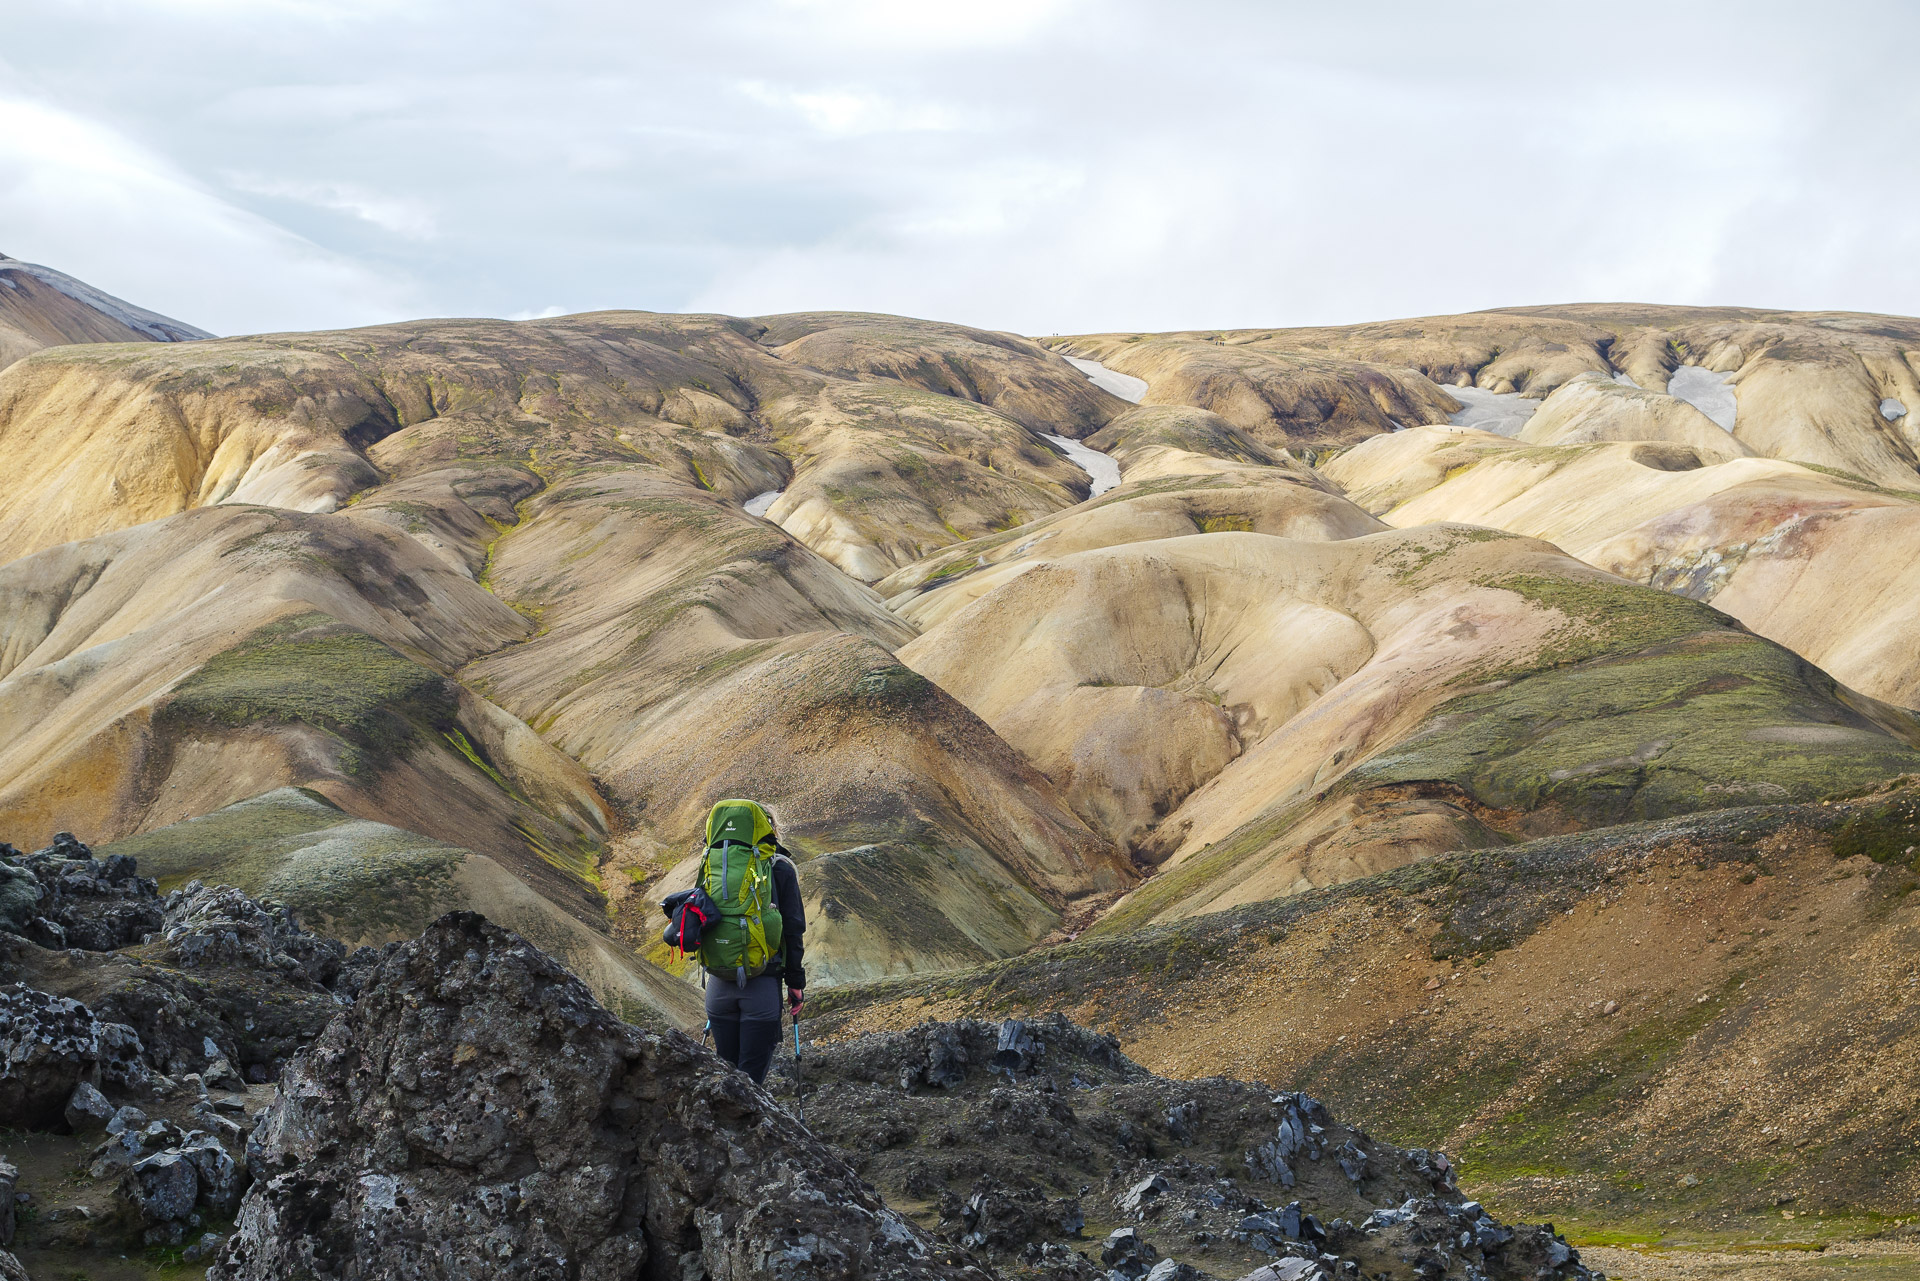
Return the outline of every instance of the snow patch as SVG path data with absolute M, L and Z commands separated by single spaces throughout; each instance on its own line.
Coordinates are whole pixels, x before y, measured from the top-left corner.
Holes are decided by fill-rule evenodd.
M 1061 435 L 1043 433 L 1044 437 L 1062 450 L 1068 458 L 1089 475 L 1091 482 L 1089 498 L 1096 497 L 1114 488 L 1121 482 L 1120 466 L 1111 456 Z
M 13 273 L 28 276 L 93 309 L 104 314 L 157 341 L 183 341 L 214 337 L 210 333 L 136 306 L 58 271 L 0 255 L 0 273 Z
M 1099 362 L 1065 355 L 1066 360 L 1090 379 L 1096 386 L 1132 403 L 1140 403 L 1148 389 L 1148 383 L 1144 380 L 1110 370 Z
M 1908 411 L 1903 402 L 1894 398 L 1883 398 L 1879 405 L 1879 410 L 1883 418 L 1890 422 L 1895 421 L 1905 416 Z
M 1695 366 L 1682 366 L 1675 369 L 1669 379 L 1668 394 L 1696 407 L 1717 425 L 1730 432 L 1735 428 L 1737 409 L 1735 390 L 1727 381 L 1727 375 Z
M 1623 371 L 1616 371 L 1612 376 L 1612 380 L 1617 384 L 1628 387 L 1638 389 L 1639 385 L 1629 374 Z
M 1497 393 L 1471 386 L 1451 386 L 1444 389 L 1464 406 L 1462 410 L 1451 415 L 1449 420 L 1452 425 L 1477 429 L 1508 437 L 1516 437 L 1540 406 L 1540 401 L 1527 398 L 1517 393 Z
M 752 516 L 765 519 L 772 505 L 784 494 L 784 490 L 775 490 L 761 493 L 749 499 L 744 505 L 745 512 Z

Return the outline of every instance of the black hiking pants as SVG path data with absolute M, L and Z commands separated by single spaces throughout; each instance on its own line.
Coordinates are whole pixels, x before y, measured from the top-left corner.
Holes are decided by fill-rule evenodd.
M 722 1059 L 746 1072 L 755 1083 L 763 1083 L 780 1038 L 783 1001 L 783 975 L 766 973 L 748 980 L 744 988 L 733 980 L 709 973 L 706 980 L 705 1009 L 710 1023 L 716 1051 Z

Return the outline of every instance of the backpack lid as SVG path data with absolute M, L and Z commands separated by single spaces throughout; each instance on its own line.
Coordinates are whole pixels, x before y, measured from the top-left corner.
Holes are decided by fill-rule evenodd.
M 706 844 L 710 847 L 725 841 L 735 841 L 754 846 L 773 835 L 773 824 L 763 807 L 755 801 L 744 799 L 728 799 L 716 803 L 710 811 L 706 825 Z

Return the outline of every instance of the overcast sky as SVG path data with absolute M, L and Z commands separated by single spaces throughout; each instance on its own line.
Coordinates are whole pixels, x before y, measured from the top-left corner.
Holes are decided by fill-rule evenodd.
M 340 326 L 427 315 L 517 316 L 616 307 L 758 313 L 835 307 L 900 312 L 1034 333 L 1343 322 L 1516 304 L 1618 299 L 1920 313 L 1920 99 L 1911 79 L 1920 3 L 1296 3 L 1187 0 L 539 0 L 0 0 L 0 252 L 65 270 L 133 301 L 222 333 Z

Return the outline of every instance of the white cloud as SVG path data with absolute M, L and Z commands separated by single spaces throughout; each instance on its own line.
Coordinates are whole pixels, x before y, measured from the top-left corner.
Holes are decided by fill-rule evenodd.
M 807 91 L 778 88 L 761 81 L 746 81 L 738 87 L 747 98 L 776 110 L 795 114 L 816 131 L 830 135 L 852 135 L 891 132 L 943 131 L 961 127 L 962 114 L 938 104 L 899 103 L 875 93 L 853 88 L 836 88 Z
M 431 240 L 437 234 L 434 214 L 425 201 L 413 198 L 385 196 L 348 183 L 269 178 L 254 174 L 229 173 L 226 180 L 234 190 L 267 197 L 288 199 L 317 208 L 346 214 L 391 233 L 413 240 Z
M 570 306 L 763 311 L 847 305 L 1039 331 L 1330 322 L 1588 298 L 1920 311 L 1920 170 L 1908 158 L 1920 116 L 1901 58 L 1920 35 L 1920 6 L 1860 0 L 1847 21 L 1775 0 L 1624 1 L 1609 29 L 1649 33 L 1626 46 L 1579 11 L 1515 0 L 1335 6 L 1276 0 L 970 0 L 745 0 L 719 5 L 423 0 L 91 0 L 85 5 L 14 6 L 0 75 L 0 244 L 194 323 L 224 329 L 331 325 L 411 315 L 525 315 L 529 298 L 568 298 Z
M 0 96 L 0 225 L 6 228 L 5 252 L 66 271 L 112 293 L 215 332 L 245 332 L 285 326 L 288 321 L 351 325 L 396 317 L 418 305 L 405 288 L 345 257 L 325 250 L 227 202 L 156 155 L 103 125 L 38 102 Z M 289 295 L 301 299 L 297 309 L 285 305 Z
M 1080 5 L 1071 0 L 969 0 L 964 4 L 941 0 L 779 0 L 776 6 L 832 40 L 863 45 L 885 45 L 943 49 L 961 47 L 1006 45 L 1025 40 L 1059 22 Z
M 557 305 L 551 305 L 538 310 L 522 310 L 511 313 L 505 318 L 514 321 L 521 321 L 552 318 L 569 314 L 565 308 Z

